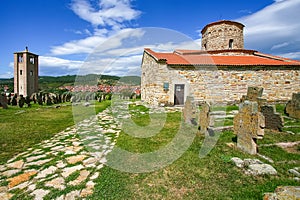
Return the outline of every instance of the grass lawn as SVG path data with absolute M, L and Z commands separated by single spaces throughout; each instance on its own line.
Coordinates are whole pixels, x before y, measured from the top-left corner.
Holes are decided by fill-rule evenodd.
M 22 108 L 14 106 L 9 106 L 8 110 L 0 109 L 0 163 L 4 163 L 15 155 L 25 150 L 35 144 L 47 139 L 51 138 L 54 134 L 64 130 L 68 127 L 73 126 L 74 124 L 73 114 L 77 114 L 77 119 L 79 119 L 81 115 L 83 119 L 86 115 L 86 110 L 90 111 L 92 108 L 87 108 L 79 105 L 80 109 L 76 109 L 76 112 L 73 113 L 71 104 L 64 104 L 67 106 L 62 106 L 59 108 L 43 106 L 40 106 L 34 103 L 31 108 L 26 107 Z M 110 105 L 110 101 L 106 101 L 101 103 L 96 102 L 95 107 L 96 112 L 100 112 Z
M 119 171 L 107 166 L 103 167 L 100 171 L 100 175 L 94 182 L 96 183 L 94 193 L 86 199 L 182 199 L 262 199 L 264 193 L 274 191 L 277 186 L 284 185 L 300 185 L 287 170 L 300 165 L 300 156 L 299 151 L 290 153 L 276 146 L 263 146 L 263 145 L 289 141 L 300 141 L 300 133 L 292 134 L 285 132 L 266 131 L 264 140 L 259 140 L 258 144 L 262 145 L 259 149 L 260 153 L 269 157 L 275 161 L 271 164 L 279 174 L 275 176 L 252 176 L 246 175 L 229 160 L 233 157 L 246 158 L 257 158 L 268 164 L 268 162 L 259 157 L 246 154 L 235 148 L 225 145 L 234 141 L 235 135 L 230 131 L 222 132 L 218 141 L 210 153 L 203 158 L 199 158 L 199 151 L 205 140 L 204 136 L 187 128 L 186 133 L 195 136 L 193 142 L 180 158 L 164 168 L 152 172 L 142 173 L 130 173 Z M 0 135 L 1 163 L 36 143 L 49 138 L 54 134 L 74 124 L 73 115 L 78 119 L 86 117 L 90 110 L 82 106 L 73 113 L 71 106 L 62 107 L 58 109 L 35 106 L 31 108 L 11 108 L 7 110 L 1 110 L 0 124 L 1 130 Z M 122 131 L 115 146 L 134 153 L 144 153 L 156 151 L 168 145 L 176 135 L 180 126 L 181 112 L 167 113 L 166 121 L 163 128 L 156 135 L 146 138 L 135 138 Z M 132 120 L 137 124 L 146 128 L 151 122 L 148 114 L 149 110 L 142 106 L 134 106 L 130 108 L 133 114 Z M 104 110 L 111 102 L 96 103 L 97 112 Z M 289 120 L 288 124 L 292 126 L 300 124 L 298 120 Z M 235 110 L 236 106 L 229 109 Z M 142 111 L 140 114 L 134 111 Z M 19 114 L 20 110 L 25 111 Z
M 199 151 L 204 140 L 204 136 L 192 132 L 189 134 L 196 134 L 195 139 L 189 149 L 177 160 L 170 165 L 154 172 L 133 174 L 119 171 L 106 166 L 101 170 L 101 174 L 97 181 L 95 192 L 89 199 L 223 199 L 262 199 L 264 193 L 269 192 L 273 192 L 277 186 L 284 185 L 299 185 L 299 182 L 293 180 L 293 176 L 287 170 L 300 165 L 300 155 L 296 153 L 289 153 L 276 146 L 266 147 L 259 148 L 261 153 L 271 158 L 276 162 L 270 165 L 275 167 L 278 172 L 278 176 L 259 176 L 255 177 L 246 175 L 229 160 L 236 156 L 242 158 L 256 158 L 261 160 L 266 163 L 269 162 L 257 156 L 253 156 L 243 153 L 237 149 L 226 145 L 234 140 L 235 136 L 230 130 L 222 133 L 217 143 L 211 152 L 205 158 L 199 159 Z M 162 148 L 172 140 L 178 130 L 181 113 L 177 112 L 168 114 L 167 121 L 163 129 L 155 136 L 148 138 L 134 138 L 122 132 L 118 139 L 117 146 L 125 150 L 137 153 L 142 153 L 154 151 Z M 259 144 L 272 143 L 286 141 L 300 141 L 300 134 L 292 135 L 284 132 L 280 133 L 270 131 L 266 131 L 266 141 Z M 149 123 L 149 119 L 148 115 L 137 115 L 132 119 L 138 124 L 145 127 Z

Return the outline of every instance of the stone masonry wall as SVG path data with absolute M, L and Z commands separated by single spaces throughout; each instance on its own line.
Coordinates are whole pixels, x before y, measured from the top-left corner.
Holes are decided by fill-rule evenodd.
M 234 24 L 230 24 L 222 23 L 223 24 L 218 24 L 211 26 L 207 27 L 206 31 L 203 33 L 202 38 L 202 49 L 207 51 L 212 50 L 220 50 L 229 49 L 229 40 L 233 38 L 233 44 L 232 49 L 243 49 L 244 47 L 243 27 L 240 27 Z
M 267 68 L 262 66 L 253 68 L 249 67 L 245 68 L 239 67 L 211 67 L 193 67 L 189 68 L 185 67 L 170 67 L 163 63 L 157 63 L 151 56 L 144 52 L 142 68 L 142 81 L 141 85 L 142 95 L 142 100 L 150 104 L 155 105 L 167 104 L 174 105 L 174 88 L 175 84 L 185 84 L 185 96 L 193 96 L 196 101 L 204 102 L 205 101 L 210 101 L 218 103 L 237 103 L 242 97 L 242 95 L 247 93 L 247 88 L 250 86 L 258 86 L 264 88 L 263 98 L 267 99 L 270 102 L 285 102 L 292 98 L 292 93 L 300 92 L 300 69 L 295 67 L 295 69 L 289 69 L 285 67 Z M 165 91 L 163 87 L 164 83 L 169 83 L 169 89 Z

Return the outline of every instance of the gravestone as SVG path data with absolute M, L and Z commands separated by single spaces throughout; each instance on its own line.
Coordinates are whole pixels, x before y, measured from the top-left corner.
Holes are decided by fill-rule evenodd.
M 12 97 L 11 99 L 11 93 L 9 93 L 7 100 L 8 101 L 8 105 L 12 105 L 11 104 Z
M 256 101 L 260 98 L 262 97 L 263 92 L 263 88 L 259 87 L 248 87 L 247 93 L 246 97 L 244 94 L 242 97 L 241 101 L 243 102 L 247 100 L 250 101 Z
M 37 101 L 39 105 L 43 105 L 43 94 L 40 92 L 41 93 L 37 94 Z
M 187 96 L 185 104 L 183 111 L 183 115 L 184 121 L 185 123 L 193 125 L 197 125 L 196 118 L 196 106 L 194 100 L 194 98 L 190 96 Z
M 17 94 L 14 94 L 14 95 L 12 99 L 12 103 L 11 101 L 12 106 L 17 106 L 17 102 L 18 104 L 17 99 Z
M 209 133 L 208 132 L 209 127 L 213 127 L 214 126 L 214 122 L 213 118 L 210 114 L 211 111 L 210 104 L 206 102 L 201 106 L 202 108 L 199 115 L 199 119 L 200 133 L 205 134 Z
M 23 108 L 24 105 L 26 100 L 25 99 L 22 94 L 21 96 L 20 94 L 20 97 L 18 103 L 20 108 Z
M 298 119 L 300 119 L 300 92 L 298 93 L 293 93 L 292 98 L 292 100 L 288 101 L 288 102 L 285 108 L 285 111 L 289 116 L 290 117 Z
M 261 87 L 248 87 L 247 94 L 248 95 L 243 95 L 241 99 L 241 103 L 248 100 L 249 101 L 253 101 L 258 103 L 258 108 L 260 112 L 260 107 L 264 105 L 266 105 L 267 101 L 266 99 L 262 98 L 263 90 L 263 88 Z
M 50 95 L 48 94 L 46 94 L 45 99 L 46 105 L 52 105 L 52 101 Z
M 265 120 L 265 119 L 262 113 L 258 111 L 258 106 L 257 102 L 245 101 L 246 102 L 240 104 L 240 108 L 239 112 L 234 118 L 234 132 L 237 136 L 237 146 L 243 151 L 250 154 L 256 154 L 257 152 L 257 147 L 256 140 L 262 138 L 264 134 Z
M 25 100 L 25 104 L 26 103 L 28 107 L 31 107 L 31 103 L 30 105 L 31 101 L 31 100 L 29 96 L 26 96 Z
M 281 114 L 276 112 L 276 109 L 274 105 L 265 105 L 260 107 L 260 112 L 264 115 L 265 119 L 265 128 L 280 131 L 282 131 L 282 129 L 284 125 L 284 121 L 281 115 Z
M 8 103 L 7 98 L 5 94 L 1 94 L 0 97 L 0 106 L 4 109 L 8 109 Z

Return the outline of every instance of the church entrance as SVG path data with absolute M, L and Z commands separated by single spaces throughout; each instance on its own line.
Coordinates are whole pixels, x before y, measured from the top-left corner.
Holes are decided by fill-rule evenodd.
M 184 86 L 186 85 L 182 84 L 175 84 L 174 100 L 174 105 L 184 105 Z

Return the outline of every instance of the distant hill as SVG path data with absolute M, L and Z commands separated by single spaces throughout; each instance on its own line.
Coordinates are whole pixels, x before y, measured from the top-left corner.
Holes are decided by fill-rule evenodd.
M 123 76 L 125 77 L 121 77 L 119 81 L 126 84 L 135 85 L 140 85 L 141 83 L 141 77 L 137 76 Z
M 59 77 L 47 76 L 40 76 L 39 79 L 39 88 L 42 90 L 52 90 L 58 88 L 62 86 L 73 86 L 76 80 L 76 84 L 81 84 L 94 85 L 98 82 L 100 84 L 114 85 L 120 83 L 122 83 L 132 85 L 140 85 L 141 83 L 141 77 L 137 76 L 125 76 L 123 77 L 106 75 L 88 74 L 89 75 L 76 76 L 78 75 L 57 76 Z M 2 92 L 5 85 L 9 87 L 11 92 L 13 89 L 14 80 L 15 79 L 12 78 L 8 79 L 0 79 L 0 92 Z

